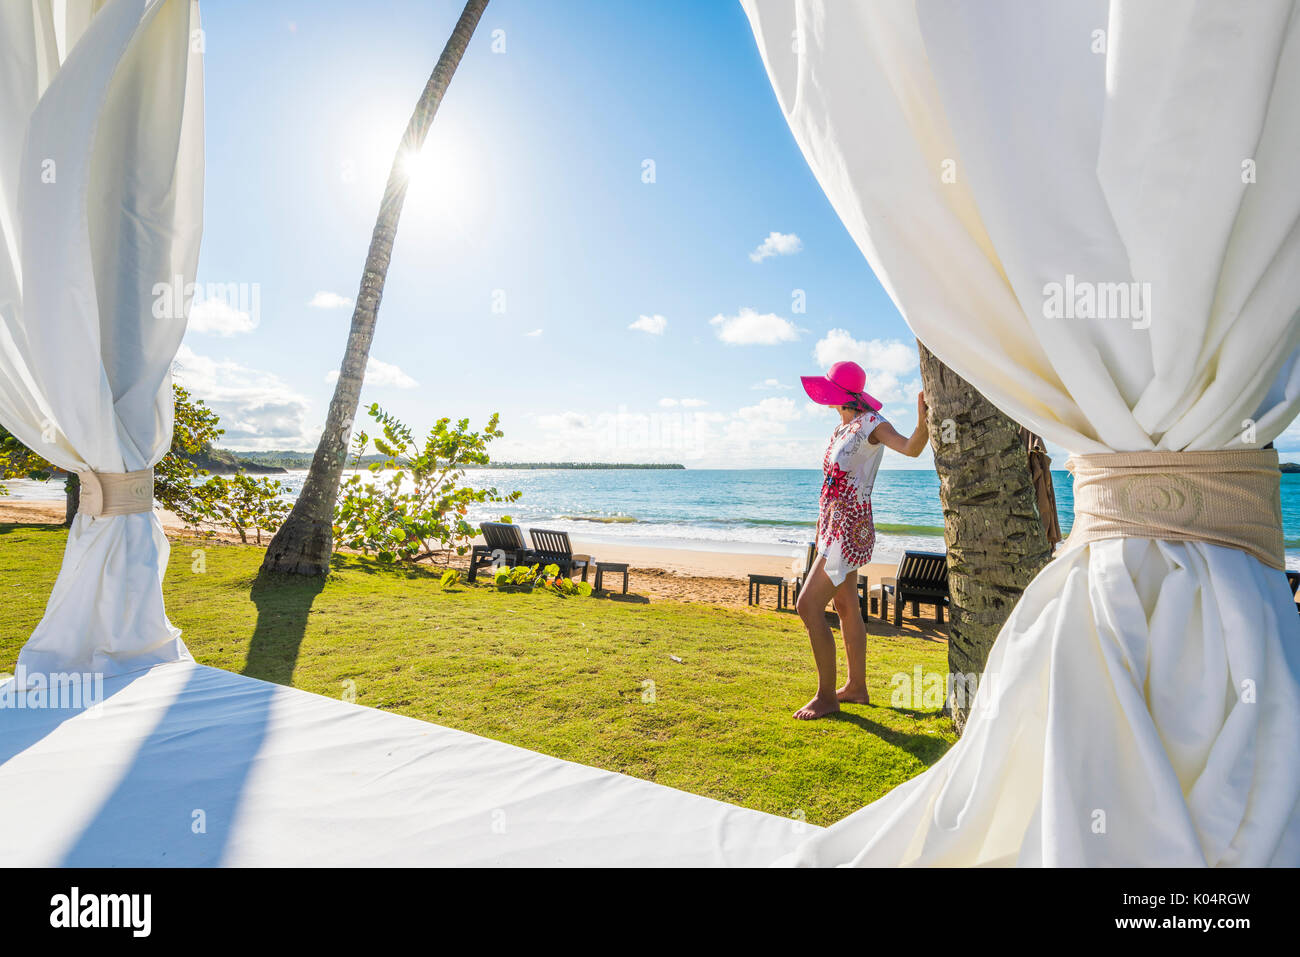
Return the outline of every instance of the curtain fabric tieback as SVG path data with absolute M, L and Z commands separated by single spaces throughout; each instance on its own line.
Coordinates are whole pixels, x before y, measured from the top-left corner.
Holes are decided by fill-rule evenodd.
M 93 471 L 77 471 L 80 484 L 78 513 L 94 517 L 101 517 L 151 512 L 153 506 L 154 472 L 152 468 L 139 471 L 122 473 L 101 473 Z
M 1146 538 L 1173 541 L 1196 541 L 1240 549 L 1279 570 L 1286 568 L 1280 504 L 1280 473 L 1276 449 L 1258 450 L 1114 453 L 1070 456 L 1065 465 L 1074 475 L 1074 524 L 1065 546 L 1069 548 L 1098 540 L 1118 538 Z

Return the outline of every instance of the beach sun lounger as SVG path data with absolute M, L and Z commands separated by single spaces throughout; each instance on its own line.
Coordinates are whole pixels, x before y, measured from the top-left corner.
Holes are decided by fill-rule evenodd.
M 572 577 L 573 573 L 580 570 L 583 582 L 588 579 L 590 561 L 589 557 L 574 555 L 569 537 L 567 532 L 534 528 L 529 530 L 533 545 L 532 555 L 534 563 L 558 565 L 562 574 Z
M 878 594 L 880 602 L 880 618 L 888 618 L 889 597 L 894 599 L 893 623 L 897 626 L 901 625 L 903 606 L 910 601 L 913 606 L 913 617 L 919 617 L 919 606 L 921 602 L 934 605 L 936 622 L 944 621 L 944 609 L 949 603 L 948 571 L 945 553 L 906 551 L 901 559 L 894 580 L 886 579 L 872 591 L 872 599 Z
M 474 583 L 479 568 L 493 564 L 499 560 L 509 565 L 528 565 L 535 564 L 536 560 L 524 540 L 520 527 L 509 523 L 483 522 L 480 526 L 486 544 L 472 546 L 468 580 Z
M 804 566 L 802 573 L 795 578 L 793 585 L 793 601 L 797 603 L 800 592 L 810 573 L 817 554 L 816 542 L 808 542 L 806 548 L 806 554 Z
M 816 542 L 808 542 L 807 547 L 804 568 L 801 574 L 794 579 L 792 605 L 797 603 L 799 594 L 810 573 L 817 556 Z M 857 585 L 859 596 L 859 603 L 864 620 L 868 618 L 868 608 L 869 580 L 867 575 L 859 570 Z

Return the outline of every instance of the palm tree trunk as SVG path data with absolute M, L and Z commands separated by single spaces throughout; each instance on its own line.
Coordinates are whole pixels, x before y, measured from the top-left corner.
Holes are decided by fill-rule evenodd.
M 76 473 L 68 472 L 65 479 L 65 513 L 64 526 L 71 526 L 77 512 L 79 504 L 79 479 Z
M 408 181 L 405 159 L 422 147 L 437 109 L 489 0 L 468 0 L 461 15 L 414 110 L 391 168 L 372 237 L 354 310 L 349 337 L 323 433 L 302 491 L 288 517 L 270 542 L 262 569 L 309 575 L 327 574 L 333 546 L 333 516 L 382 294 Z
M 918 341 L 922 379 L 929 408 L 928 420 L 944 518 L 951 596 L 949 666 L 956 692 L 950 702 L 953 719 L 959 734 L 964 727 L 972 702 L 970 675 L 981 677 L 993 642 L 1030 580 L 1052 558 L 1019 425 L 997 410 L 981 393 L 943 364 Z

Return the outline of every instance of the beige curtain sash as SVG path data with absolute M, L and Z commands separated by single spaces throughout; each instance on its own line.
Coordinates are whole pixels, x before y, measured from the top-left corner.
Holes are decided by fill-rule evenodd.
M 1278 569 L 1286 568 L 1280 499 L 1280 474 L 1277 450 L 1115 453 L 1071 456 L 1065 465 L 1074 475 L 1074 523 L 1066 547 L 1112 538 L 1145 538 L 1172 541 L 1197 541 L 1239 549 Z
M 94 517 L 101 517 L 151 512 L 153 507 L 154 473 L 151 469 L 124 473 L 100 473 L 92 471 L 77 471 L 80 484 L 78 513 Z

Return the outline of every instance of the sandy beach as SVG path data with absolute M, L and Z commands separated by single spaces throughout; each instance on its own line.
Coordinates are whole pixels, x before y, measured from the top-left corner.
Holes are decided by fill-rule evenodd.
M 758 554 L 657 547 L 607 542 L 590 542 L 574 537 L 574 553 L 589 555 L 596 561 L 626 562 L 629 566 L 629 597 L 633 600 L 667 600 L 741 608 L 747 606 L 748 574 L 794 576 L 790 554 Z M 13 523 L 60 524 L 64 515 L 64 500 L 0 500 L 0 522 Z M 933 623 L 931 607 L 922 605 L 922 622 L 905 620 L 901 631 L 940 638 L 946 635 L 946 626 Z M 173 513 L 161 509 L 157 512 L 170 539 L 193 538 L 198 533 L 186 528 Z M 874 584 L 894 573 L 893 563 L 872 563 L 861 572 Z M 886 634 L 899 632 L 891 624 L 872 617 L 868 625 L 871 633 Z M 775 608 L 775 590 L 769 587 L 763 589 L 762 605 Z M 231 531 L 202 532 L 225 541 L 238 541 L 238 535 Z M 621 593 L 621 574 L 606 578 L 605 587 Z M 465 557 L 449 556 L 451 567 L 467 568 Z

